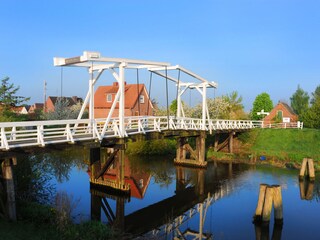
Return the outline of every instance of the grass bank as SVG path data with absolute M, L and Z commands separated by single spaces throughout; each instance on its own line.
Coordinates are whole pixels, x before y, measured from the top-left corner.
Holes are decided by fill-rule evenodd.
M 239 147 L 235 150 L 235 154 L 213 153 L 209 149 L 208 156 L 219 158 L 219 154 L 221 159 L 226 160 L 233 158 L 239 158 L 251 160 L 258 160 L 263 157 L 270 162 L 280 162 L 285 163 L 300 164 L 304 157 L 311 158 L 320 164 L 320 130 L 316 129 L 256 129 L 240 134 L 238 138 L 239 142 Z
M 18 205 L 18 220 L 15 222 L 5 220 L 0 218 L 0 231 L 1 235 L 0 239 L 12 240 L 19 239 L 31 240 L 54 239 L 72 240 L 113 239 L 120 239 L 122 236 L 106 225 L 96 221 L 90 221 L 79 224 L 74 224 L 70 221 L 66 219 L 61 220 L 61 218 L 55 209 L 49 206 L 44 206 L 37 203 L 23 202 Z

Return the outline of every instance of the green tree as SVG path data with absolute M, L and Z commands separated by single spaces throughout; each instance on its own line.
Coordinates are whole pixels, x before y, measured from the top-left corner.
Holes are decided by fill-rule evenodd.
M 312 128 L 320 128 L 320 98 L 316 98 L 314 102 L 310 108 L 304 112 L 302 114 L 300 118 L 301 118 L 301 121 L 303 121 L 305 127 Z
M 316 86 L 318 87 L 314 90 L 316 91 L 312 93 L 311 106 L 304 112 L 302 114 L 300 118 L 303 122 L 305 127 L 312 128 L 320 128 L 320 86 Z
M 82 106 L 81 103 L 78 103 L 74 105 L 70 106 L 69 101 L 67 98 L 61 97 L 63 98 L 58 98 L 55 104 L 55 110 L 44 114 L 44 118 L 48 120 L 58 120 L 71 119 L 75 119 L 77 118 Z M 87 117 L 87 112 L 85 112 L 83 118 Z
M 17 88 L 13 83 L 9 83 L 9 77 L 6 77 L 1 80 L 0 93 L 0 102 L 2 105 L 4 111 L 10 111 L 11 107 L 16 106 L 18 106 L 25 102 L 30 100 L 30 98 L 19 96 L 16 95 L 19 89 L 20 89 L 19 85 Z
M 320 99 L 320 84 L 318 87 L 317 85 L 315 92 L 312 93 L 312 95 L 311 104 L 314 104 L 316 100 L 316 99 Z
M 218 97 L 214 99 L 210 98 L 207 99 L 207 105 L 211 120 L 212 119 L 227 119 L 231 116 L 229 111 L 231 107 L 230 103 L 224 98 L 222 97 Z M 192 117 L 197 118 L 201 118 L 202 116 L 202 103 L 200 103 L 193 108 L 192 108 L 189 114 Z M 190 111 L 185 111 L 188 112 Z
M 237 91 L 233 91 L 233 92 L 222 97 L 229 103 L 229 110 L 228 119 L 243 119 L 247 118 L 247 114 L 244 112 L 244 108 L 242 102 L 242 96 L 239 96 Z
M 177 112 L 177 100 L 176 99 L 172 101 L 169 107 L 170 113 L 171 115 L 173 113 L 175 116 Z
M 272 100 L 271 99 L 268 93 L 264 92 L 256 96 L 254 103 L 253 101 L 253 108 L 251 112 L 251 118 L 254 120 L 260 120 L 264 117 L 262 115 L 258 115 L 257 113 L 264 109 L 265 112 L 269 112 L 272 110 L 273 106 Z
M 291 106 L 295 113 L 300 116 L 303 112 L 307 110 L 309 106 L 309 96 L 307 92 L 305 92 L 298 84 L 298 87 L 296 91 L 292 96 L 290 99 L 291 103 Z

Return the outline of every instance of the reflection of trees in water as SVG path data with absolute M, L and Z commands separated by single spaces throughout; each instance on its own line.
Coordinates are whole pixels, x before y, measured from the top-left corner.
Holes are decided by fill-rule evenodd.
M 320 202 L 320 179 L 318 178 L 317 177 L 314 183 L 313 198 L 315 200 L 318 202 Z
M 48 203 L 52 198 L 54 190 L 54 187 L 50 181 L 52 177 L 48 170 L 49 170 L 48 165 L 35 156 L 29 156 L 31 157 L 18 158 L 18 163 L 15 167 L 16 191 L 16 195 L 18 199 L 33 202 Z
M 39 153 L 35 152 L 22 156 L 18 157 L 18 163 L 15 167 L 17 198 L 23 200 L 40 202 L 44 203 L 44 202 L 48 203 L 52 200 L 55 189 L 51 180 L 55 177 L 59 183 L 68 180 L 69 180 L 71 169 L 76 166 L 80 169 L 85 169 L 86 166 L 83 162 L 84 155 L 82 149 L 75 146 L 67 148 L 47 151 Z
M 143 172 L 150 173 L 153 177 L 155 182 L 161 186 L 159 187 L 165 187 L 169 185 L 174 181 L 175 177 L 175 169 L 173 166 L 173 158 L 161 156 L 156 157 L 144 156 L 130 156 L 129 158 L 131 167 L 131 171 L 136 172 Z

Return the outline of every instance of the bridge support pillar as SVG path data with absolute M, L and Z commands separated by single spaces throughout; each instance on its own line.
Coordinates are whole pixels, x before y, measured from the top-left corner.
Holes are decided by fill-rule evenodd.
M 214 152 L 218 152 L 218 150 L 220 135 L 217 133 L 215 133 L 214 138 Z
M 235 132 L 230 132 L 229 134 L 228 147 L 229 153 L 233 153 L 233 138 L 235 134 Z
M 8 159 L 5 159 L 2 163 L 1 165 L 2 169 L 2 177 L 4 181 L 4 187 L 6 194 L 6 199 L 4 212 L 7 217 L 12 221 L 16 221 L 16 209 L 15 194 L 15 190 L 13 177 L 13 173 L 12 166 L 17 164 L 16 158 L 12 158 Z
M 125 184 L 125 152 L 126 146 L 125 139 L 118 139 L 118 142 L 112 148 L 108 147 L 109 148 L 102 148 L 106 150 L 104 153 L 104 157 L 100 157 L 101 148 L 90 148 L 90 166 L 91 170 L 90 183 L 104 188 L 110 188 L 114 190 L 126 193 L 130 191 L 129 184 Z M 113 175 L 116 175 L 116 178 L 114 179 Z M 109 168 L 112 173 L 108 172 Z
M 177 143 L 177 148 L 176 157 L 174 161 L 176 164 L 183 165 L 187 165 L 197 167 L 205 167 L 207 166 L 207 162 L 205 160 L 205 146 L 206 132 L 204 131 L 200 131 L 198 136 L 196 136 L 196 147 L 195 151 L 188 143 L 187 144 L 186 137 L 180 137 L 177 139 L 178 145 Z M 187 150 L 190 154 L 190 158 L 188 160 L 187 157 Z

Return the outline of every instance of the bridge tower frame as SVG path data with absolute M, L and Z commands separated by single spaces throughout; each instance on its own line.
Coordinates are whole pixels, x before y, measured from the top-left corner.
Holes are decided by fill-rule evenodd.
M 79 67 L 83 67 L 87 68 L 90 75 L 88 91 L 77 119 L 81 119 L 86 108 L 89 104 L 89 118 L 93 135 L 99 137 L 101 142 L 108 126 L 117 104 L 119 101 L 119 110 L 118 114 L 119 122 L 119 137 L 123 138 L 127 137 L 125 129 L 124 112 L 125 114 L 125 69 L 145 69 L 166 79 L 175 82 L 178 89 L 177 104 L 177 118 L 184 116 L 181 97 L 187 89 L 196 89 L 202 96 L 202 130 L 206 130 L 206 119 L 209 119 L 209 114 L 206 101 L 207 95 L 207 88 L 216 88 L 218 83 L 211 82 L 179 65 L 171 66 L 170 63 L 120 58 L 102 57 L 99 52 L 94 52 L 84 51 L 82 56 L 68 58 L 54 57 L 54 66 L 58 66 L 62 67 L 66 66 Z M 103 128 L 101 134 L 95 131 L 94 100 L 94 87 L 100 77 L 105 70 L 109 71 L 118 83 L 119 87 Z M 178 70 L 188 75 L 198 82 L 183 82 L 167 73 L 171 70 Z

